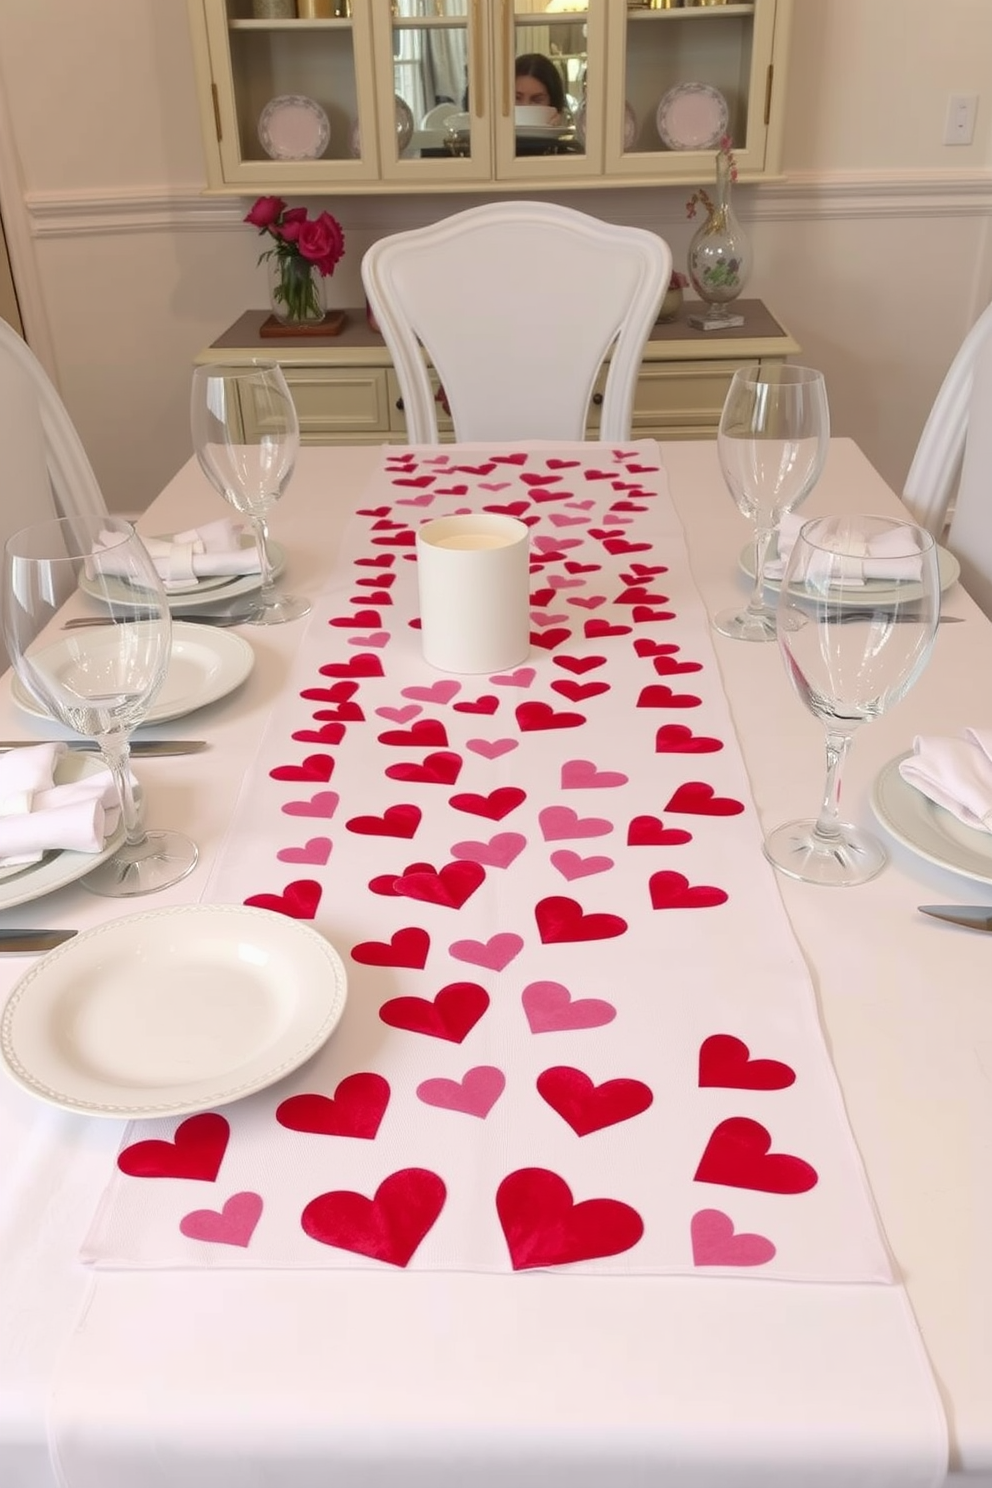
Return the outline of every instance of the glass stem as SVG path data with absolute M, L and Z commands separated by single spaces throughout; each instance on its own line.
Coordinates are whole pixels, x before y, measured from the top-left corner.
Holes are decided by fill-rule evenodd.
M 841 837 L 839 807 L 843 766 L 853 738 L 851 732 L 828 731 L 826 739 L 826 777 L 820 810 L 814 829 L 814 837 L 828 845 Z
M 129 744 L 127 737 L 100 740 L 101 754 L 112 774 L 120 805 L 127 846 L 134 847 L 142 844 L 146 837 L 141 814 L 135 798 L 131 780 Z
M 747 607 L 747 614 L 754 616 L 762 616 L 767 613 L 763 593 L 764 569 L 770 543 L 774 533 L 774 527 L 764 527 L 759 525 L 756 529 L 754 540 L 754 583 Z
M 268 527 L 264 515 L 254 515 L 250 517 L 257 548 L 262 579 L 261 590 L 261 599 L 263 604 L 272 596 L 274 585 L 272 565 L 268 549 Z

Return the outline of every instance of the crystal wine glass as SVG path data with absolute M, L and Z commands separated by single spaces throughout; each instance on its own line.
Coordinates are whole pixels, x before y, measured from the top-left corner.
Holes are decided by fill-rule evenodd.
M 283 623 L 305 616 L 311 608 L 309 600 L 284 594 L 276 589 L 268 546 L 268 514 L 282 494 L 294 470 L 299 443 L 299 426 L 295 406 L 280 365 L 273 361 L 258 359 L 239 365 L 214 364 L 195 367 L 192 381 L 191 422 L 194 448 L 203 472 L 228 503 L 250 520 L 256 540 L 262 581 L 257 601 L 245 612 L 245 622 L 266 625 Z
M 131 524 L 119 518 L 78 516 L 46 521 L 17 531 L 4 545 L 2 633 L 13 666 L 26 692 L 48 714 L 77 733 L 95 740 L 115 782 L 126 837 L 117 851 L 80 880 L 92 892 L 115 897 L 139 896 L 173 885 L 189 873 L 197 861 L 197 848 L 187 837 L 173 831 L 145 830 L 134 794 L 130 768 L 129 739 L 163 684 L 171 658 L 171 616 L 165 592 L 152 560 Z M 58 633 L 56 617 L 62 605 L 81 584 L 107 608 L 113 624 Z
M 781 517 L 806 499 L 822 472 L 829 443 L 829 411 L 823 373 L 794 364 L 744 366 L 734 373 L 718 426 L 718 454 L 724 478 L 739 510 L 754 523 L 753 588 L 746 608 L 721 611 L 714 620 L 715 629 L 731 638 L 762 642 L 775 638 L 775 609 L 763 600 L 765 565 L 771 541 Z
M 838 818 L 842 768 L 857 727 L 880 716 L 905 695 L 929 660 L 939 618 L 940 583 L 934 537 L 909 521 L 876 516 L 840 516 L 814 519 L 804 524 L 791 552 L 779 597 L 776 632 L 789 679 L 801 700 L 826 727 L 826 780 L 818 819 L 789 822 L 771 832 L 764 844 L 765 855 L 786 874 L 814 884 L 845 886 L 866 882 L 879 872 L 887 861 L 884 847 L 872 836 Z

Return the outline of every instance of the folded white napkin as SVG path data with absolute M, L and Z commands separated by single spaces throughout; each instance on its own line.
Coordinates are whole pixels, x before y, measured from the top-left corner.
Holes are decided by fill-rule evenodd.
M 95 853 L 101 850 L 107 837 L 116 829 L 119 813 L 117 794 L 110 770 L 102 769 L 69 784 L 54 784 L 55 767 L 67 749 L 63 743 L 43 743 L 35 746 L 12 750 L 0 755 L 0 867 L 26 866 L 39 861 L 47 850 L 70 850 Z
M 245 527 L 229 518 L 221 518 L 202 526 L 174 534 L 171 538 L 142 537 L 167 592 L 183 592 L 195 588 L 200 580 L 207 577 L 244 575 L 259 572 L 258 552 L 254 543 L 242 547 L 241 535 Z
M 881 579 L 893 582 L 919 580 L 921 576 L 921 559 L 918 555 L 895 557 L 904 542 L 897 532 L 889 531 L 858 545 L 853 533 L 850 556 L 837 565 L 832 562 L 832 585 L 848 587 L 862 587 L 870 580 Z M 768 560 L 765 566 L 765 578 L 781 580 L 801 527 L 811 518 L 800 513 L 786 513 L 780 520 L 777 536 L 777 556 Z
M 960 737 L 917 737 L 914 741 L 914 753 L 899 764 L 899 773 L 904 780 L 969 827 L 992 832 L 992 731 L 967 728 Z

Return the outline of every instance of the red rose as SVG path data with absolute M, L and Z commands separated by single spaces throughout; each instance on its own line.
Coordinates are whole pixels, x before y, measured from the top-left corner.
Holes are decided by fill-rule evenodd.
M 244 221 L 253 225 L 262 230 L 269 229 L 277 222 L 286 205 L 283 199 L 273 196 L 263 196 L 258 199 L 244 219 Z
M 322 212 L 318 218 L 301 225 L 297 241 L 300 254 L 315 265 L 323 276 L 332 273 L 344 250 L 343 232 L 335 219 L 326 212 Z

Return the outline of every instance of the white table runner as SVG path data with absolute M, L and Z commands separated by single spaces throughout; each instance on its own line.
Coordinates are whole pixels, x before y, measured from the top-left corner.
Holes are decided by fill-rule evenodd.
M 498 1271 L 553 1267 L 589 1272 L 724 1275 L 834 1282 L 889 1282 L 891 1270 L 818 1021 L 814 993 L 760 845 L 759 826 L 679 525 L 653 443 L 616 449 L 593 446 L 391 451 L 361 505 L 328 590 L 314 610 L 204 898 L 261 905 L 312 923 L 339 948 L 349 971 L 349 999 L 343 1022 L 322 1051 L 289 1080 L 220 1110 L 132 1125 L 82 1255 L 99 1267 L 357 1267 Z M 524 666 L 491 678 L 441 676 L 419 657 L 413 539 L 419 520 L 479 506 L 516 514 L 532 526 L 532 654 Z

